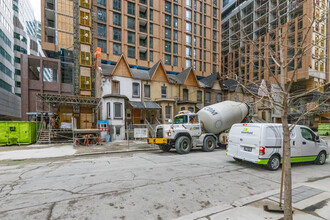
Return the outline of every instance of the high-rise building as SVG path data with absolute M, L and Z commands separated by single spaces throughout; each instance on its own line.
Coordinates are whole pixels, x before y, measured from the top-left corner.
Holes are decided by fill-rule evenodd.
M 277 1 L 270 0 L 260 1 L 247 0 L 243 1 L 227 1 L 222 15 L 222 74 L 231 77 L 235 77 L 246 83 L 259 82 L 265 79 L 272 80 L 272 74 L 279 78 L 280 70 L 272 57 L 273 53 L 277 58 L 279 53 L 278 30 L 279 18 L 281 23 L 283 36 L 283 58 L 286 62 L 285 77 L 296 71 L 295 81 L 300 81 L 299 85 L 308 90 L 322 86 L 325 82 L 329 82 L 330 71 L 326 67 L 329 63 L 326 58 L 326 51 L 329 51 L 327 24 L 328 0 L 322 0 L 319 1 L 309 0 L 280 1 L 279 7 Z M 298 52 L 303 48 L 308 48 L 305 53 L 301 60 Z M 279 8 L 280 17 L 276 14 Z M 315 22 L 311 26 L 311 20 Z M 311 27 L 310 31 L 307 30 Z
M 47 56 L 51 57 L 55 56 L 54 53 L 57 53 L 62 48 L 70 50 L 73 50 L 73 0 L 41 0 L 41 34 L 42 48 L 45 52 Z
M 21 54 L 29 54 L 37 56 L 45 56 L 41 49 L 41 45 L 38 39 L 38 34 L 40 34 L 38 27 L 38 23 L 35 18 L 33 9 L 31 5 L 29 0 L 13 0 L 12 2 L 14 27 L 13 31 L 14 39 L 14 55 L 15 77 L 15 93 L 17 96 L 21 96 Z M 44 77 L 45 81 L 50 81 L 52 76 L 51 70 L 44 70 Z
M 0 0 L 0 120 L 16 119 L 20 118 L 20 98 L 15 95 L 15 81 L 14 74 L 15 76 L 14 57 L 14 37 L 13 32 L 14 28 L 13 19 L 13 5 L 11 0 Z
M 160 1 L 150 0 L 140 0 L 136 1 L 124 0 L 116 0 L 110 1 L 98 0 L 92 2 L 92 27 L 94 35 L 91 43 L 93 48 L 101 47 L 103 63 L 109 63 L 116 62 L 122 53 L 126 56 L 129 64 L 138 68 L 151 68 L 158 60 L 163 60 L 167 72 L 177 73 L 191 66 L 195 69 L 197 76 L 207 76 L 214 72 L 220 72 L 220 62 L 221 14 L 220 10 L 221 4 L 220 0 L 205 1 L 201 0 L 187 0 L 183 1 L 173 0 L 164 0 Z M 62 48 L 73 50 L 74 33 L 73 20 L 73 0 L 43 0 L 42 5 L 42 46 L 47 55 L 56 54 Z M 80 15 L 80 25 L 88 14 Z M 79 0 L 80 5 L 91 0 Z M 85 31 L 89 31 L 85 28 L 81 28 L 82 37 Z M 81 13 L 87 13 L 81 6 L 80 8 Z
M 139 1 L 117 0 L 109 1 L 103 0 L 94 1 L 94 7 L 93 11 L 96 13 L 94 25 L 95 35 L 95 45 L 102 48 L 102 59 L 112 61 L 117 60 L 122 53 L 125 54 L 130 65 L 146 67 L 151 67 L 159 60 L 163 60 L 167 71 L 178 72 L 191 66 L 194 67 L 196 74 L 200 76 L 207 76 L 214 72 L 219 72 L 220 56 L 220 12 L 221 0 L 206 1 L 200 0 L 188 0 L 182 1 L 174 0 L 170 1 L 140 0 Z
M 330 74 L 330 63 L 327 55 L 330 48 L 329 39 L 329 29 L 328 22 L 329 0 L 302 0 L 282 1 L 270 0 L 255 1 L 251 0 L 223 1 L 222 20 L 222 44 L 221 49 L 222 54 L 221 75 L 245 83 L 247 88 L 252 85 L 259 85 L 264 80 L 271 83 L 272 90 L 277 91 L 275 77 L 281 82 L 282 75 L 286 82 L 291 79 L 293 73 L 295 73 L 291 90 L 294 94 L 306 94 L 291 102 L 289 117 L 292 122 L 299 119 L 301 123 L 312 126 L 318 123 L 329 123 L 329 107 L 321 101 L 328 99 L 328 94 L 325 90 L 324 85 L 329 82 Z M 275 114 L 273 118 L 280 117 L 279 112 L 269 107 L 259 110 L 263 113 Z M 281 26 L 283 55 L 280 55 L 279 25 Z M 280 62 L 280 56 L 284 62 L 284 77 L 276 62 Z M 310 113 L 307 117 L 306 112 Z
M 21 118 L 21 113 L 20 108 L 21 102 L 20 98 L 21 94 L 21 54 L 29 54 L 39 56 L 44 56 L 38 36 L 40 36 L 40 28 L 38 28 L 38 23 L 34 17 L 34 13 L 29 0 L 0 0 L 0 49 L 1 53 L 0 58 L 0 120 L 15 120 Z M 45 69 L 44 72 L 44 77 L 45 81 L 50 81 L 52 77 L 51 70 Z

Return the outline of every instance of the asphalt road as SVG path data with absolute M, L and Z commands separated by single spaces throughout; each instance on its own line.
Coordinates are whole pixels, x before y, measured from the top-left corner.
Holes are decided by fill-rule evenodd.
M 118 154 L 93 157 L 79 157 L 72 159 L 21 161 L 13 162 L 9 165 L 0 164 L 0 219 L 135 219 L 172 219 L 224 203 L 231 203 L 242 198 L 279 188 L 281 171 L 268 171 L 263 167 L 248 163 L 237 163 L 231 158 L 226 156 L 223 149 L 208 153 L 196 150 L 187 155 L 179 155 L 175 153 L 150 152 L 130 154 Z M 329 175 L 330 159 L 325 165 L 321 166 L 312 163 L 294 164 L 292 169 L 293 175 L 293 183 L 298 183 L 315 180 Z

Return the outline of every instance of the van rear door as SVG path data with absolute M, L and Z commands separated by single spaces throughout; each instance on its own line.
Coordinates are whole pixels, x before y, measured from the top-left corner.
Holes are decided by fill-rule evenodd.
M 238 152 L 238 157 L 244 160 L 250 161 L 253 162 L 257 162 L 259 157 L 259 150 L 261 134 L 261 127 L 260 125 L 248 124 L 243 124 L 239 129 L 239 135 L 238 139 L 239 143 Z
M 228 137 L 228 143 L 227 154 L 230 156 L 234 157 L 238 157 L 238 150 L 240 142 L 239 141 L 240 134 L 239 133 L 241 125 L 240 124 L 236 124 L 231 127 Z

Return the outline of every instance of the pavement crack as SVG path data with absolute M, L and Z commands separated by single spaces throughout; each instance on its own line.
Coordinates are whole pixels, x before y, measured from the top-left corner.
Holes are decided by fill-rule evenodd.
M 47 216 L 47 220 L 50 220 L 52 216 L 54 208 L 56 204 L 56 202 L 55 202 L 53 203 L 52 203 L 49 209 L 49 212 Z
M 272 179 L 268 179 L 260 176 L 258 175 L 252 174 L 254 173 L 244 172 L 244 169 L 240 169 L 242 170 L 236 170 L 239 172 L 253 176 L 257 177 L 258 178 L 272 182 L 278 184 L 280 184 L 280 181 L 276 181 Z
M 22 180 L 22 176 L 27 173 L 38 169 L 42 167 L 43 166 L 39 166 L 34 168 L 33 168 L 25 171 L 20 174 L 17 179 L 10 184 L 6 184 L 10 187 L 10 190 L 4 195 L 6 196 L 10 194 L 11 194 L 12 191 L 14 191 L 14 189 L 18 184 L 19 186 L 19 182 Z

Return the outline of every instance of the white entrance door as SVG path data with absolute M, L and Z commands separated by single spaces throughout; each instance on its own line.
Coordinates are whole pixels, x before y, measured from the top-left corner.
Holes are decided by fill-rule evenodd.
M 121 140 L 121 126 L 116 126 L 115 129 L 115 139 L 117 140 Z

